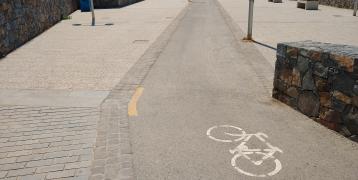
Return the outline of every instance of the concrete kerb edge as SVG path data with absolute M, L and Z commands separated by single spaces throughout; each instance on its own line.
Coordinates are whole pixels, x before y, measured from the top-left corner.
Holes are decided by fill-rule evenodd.
M 245 63 L 247 63 L 255 73 L 263 86 L 263 87 L 271 96 L 272 90 L 271 86 L 272 88 L 273 79 L 268 78 L 267 75 L 273 72 L 274 68 L 269 62 L 262 54 L 253 43 L 254 42 L 244 42 L 244 40 L 243 40 L 245 36 L 243 31 L 234 20 L 223 6 L 218 0 L 213 1 L 216 3 L 226 23 L 229 27 L 234 36 L 237 41 L 236 41 L 235 45 L 242 54 L 247 57 L 251 58 L 245 61 Z
M 131 69 L 126 73 L 124 77 L 115 87 L 100 105 L 100 119 L 97 128 L 97 136 L 93 162 L 91 168 L 91 175 L 90 179 L 110 179 L 123 180 L 136 179 L 133 163 L 133 154 L 130 139 L 130 135 L 129 118 L 127 112 L 128 104 L 137 87 L 141 86 L 144 80 L 168 43 L 172 35 L 173 35 L 182 19 L 184 18 L 188 10 L 189 6 L 183 8 L 177 16 L 139 59 Z

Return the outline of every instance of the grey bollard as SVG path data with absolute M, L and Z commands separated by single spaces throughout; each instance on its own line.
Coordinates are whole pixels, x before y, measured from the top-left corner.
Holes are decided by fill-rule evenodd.
M 358 5 L 358 0 L 355 0 L 354 5 L 354 9 L 353 16 L 356 16 L 357 15 Z
M 252 36 L 253 20 L 253 14 L 254 4 L 254 0 L 249 0 L 249 7 L 248 22 L 248 30 L 246 40 L 252 40 Z
M 91 25 L 94 26 L 95 26 L 95 19 L 94 6 L 93 0 L 90 0 L 91 5 L 90 5 L 92 16 L 92 21 Z

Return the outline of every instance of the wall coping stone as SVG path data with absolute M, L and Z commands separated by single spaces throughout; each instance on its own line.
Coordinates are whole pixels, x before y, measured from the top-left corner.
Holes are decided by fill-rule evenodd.
M 329 66 L 333 67 L 350 72 L 354 72 L 354 70 L 358 71 L 358 46 L 346 45 L 317 42 L 316 42 L 308 40 L 307 41 L 291 42 L 278 43 L 278 49 L 287 47 L 298 48 L 298 55 L 309 58 L 314 55 L 321 56 L 320 59 L 316 59 L 317 61 L 321 61 L 325 60 L 326 56 L 335 63 L 333 63 Z M 283 52 L 278 50 L 277 55 L 285 57 L 285 53 L 281 53 Z M 321 55 L 317 54 L 320 53 Z

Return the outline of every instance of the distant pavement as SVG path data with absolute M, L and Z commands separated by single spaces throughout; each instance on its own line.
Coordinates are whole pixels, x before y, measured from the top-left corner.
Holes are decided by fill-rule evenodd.
M 71 19 L 62 21 L 42 34 L 11 53 L 0 61 L 0 180 L 75 179 L 115 179 L 124 167 L 119 165 L 121 160 L 110 151 L 118 149 L 118 139 L 119 127 L 106 121 L 106 112 L 112 112 L 108 105 L 102 106 L 103 102 L 130 69 L 187 4 L 187 0 L 148 0 L 118 9 L 106 9 L 96 10 L 97 26 L 90 26 L 92 16 L 88 13 L 73 12 Z M 111 134 L 103 136 L 103 132 Z

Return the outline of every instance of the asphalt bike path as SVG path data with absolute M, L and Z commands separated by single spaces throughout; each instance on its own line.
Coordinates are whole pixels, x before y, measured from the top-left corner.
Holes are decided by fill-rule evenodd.
M 267 60 L 246 51 L 257 52 L 252 49 L 245 49 L 246 45 L 235 37 L 233 32 L 215 0 L 201 0 L 190 3 L 187 11 L 171 38 L 141 86 L 135 96 L 137 114 L 135 113 L 129 118 L 132 149 L 134 157 L 134 163 L 136 178 L 140 180 L 182 180 L 201 179 L 210 180 L 259 179 L 347 179 L 355 180 L 358 176 L 358 149 L 355 143 L 320 125 L 272 98 L 259 73 L 252 62 L 263 62 Z

